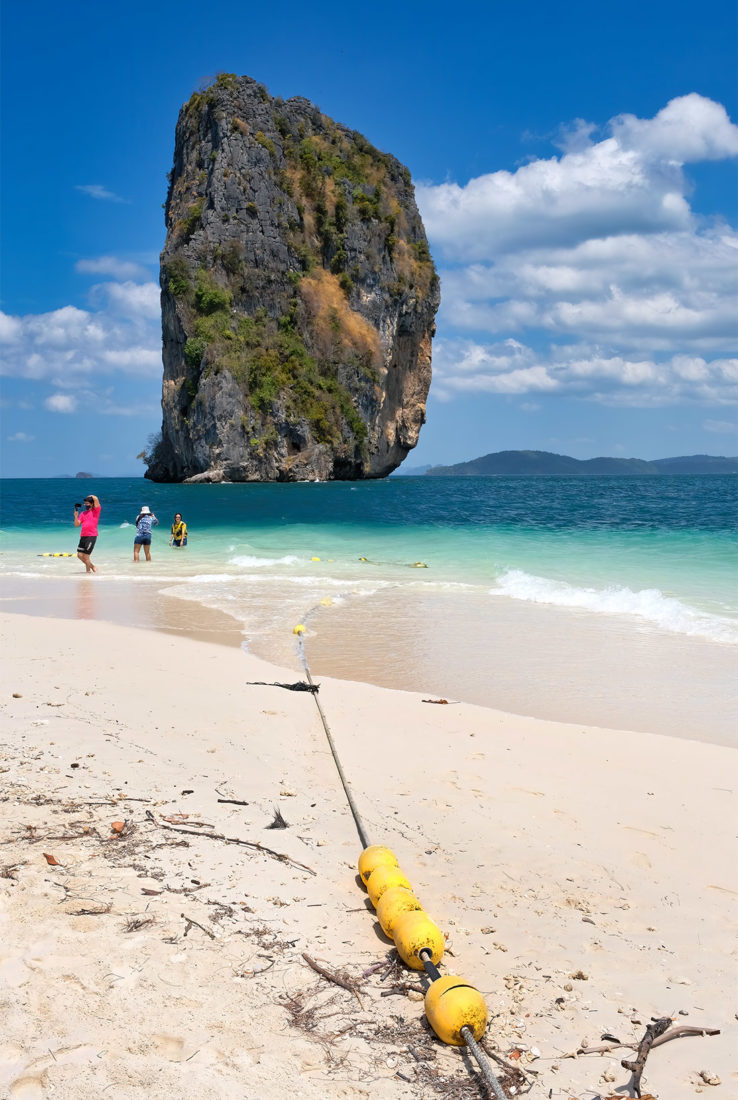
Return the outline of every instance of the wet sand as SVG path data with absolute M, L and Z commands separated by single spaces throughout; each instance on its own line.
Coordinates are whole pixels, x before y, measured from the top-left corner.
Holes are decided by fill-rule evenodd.
M 101 621 L 247 648 L 259 658 L 287 667 L 297 679 L 303 672 L 292 627 L 299 621 L 307 626 L 303 649 L 313 675 L 361 681 L 397 690 L 416 691 L 546 720 L 652 733 L 738 747 L 738 647 L 649 628 L 626 616 L 607 616 L 490 596 L 479 602 L 460 592 L 389 590 L 364 598 L 305 606 L 293 589 L 254 591 L 250 629 L 225 613 L 184 597 L 188 588 L 155 579 L 91 578 L 83 575 L 56 580 L 14 577 L 7 583 L 0 609 L 38 616 Z

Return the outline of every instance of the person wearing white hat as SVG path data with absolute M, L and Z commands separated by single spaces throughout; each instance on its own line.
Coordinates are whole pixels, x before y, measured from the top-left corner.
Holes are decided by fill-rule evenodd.
M 152 526 L 159 523 L 158 519 L 150 510 L 148 506 L 144 505 L 141 510 L 136 520 L 136 535 L 134 539 L 133 556 L 134 562 L 138 562 L 141 548 L 143 545 L 146 561 L 151 561 L 151 551 L 150 553 Z

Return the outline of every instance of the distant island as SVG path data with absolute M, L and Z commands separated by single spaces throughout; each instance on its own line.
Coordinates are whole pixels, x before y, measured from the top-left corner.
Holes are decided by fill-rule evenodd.
M 521 450 L 496 452 L 468 461 L 446 466 L 416 467 L 418 474 L 435 477 L 456 476 L 589 476 L 615 475 L 626 476 L 717 474 L 738 474 L 738 457 L 699 455 L 674 457 L 649 461 L 638 459 L 603 457 L 581 460 L 568 456 L 542 451 Z M 411 477 L 416 471 L 408 470 Z

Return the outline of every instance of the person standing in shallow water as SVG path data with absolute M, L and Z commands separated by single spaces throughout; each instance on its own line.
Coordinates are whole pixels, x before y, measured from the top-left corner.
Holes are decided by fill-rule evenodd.
M 176 513 L 174 516 L 171 531 L 171 536 L 169 541 L 169 545 L 175 547 L 187 546 L 187 528 L 186 524 L 183 520 L 181 513 Z
M 83 562 L 87 573 L 97 573 L 96 566 L 91 563 L 91 555 L 97 540 L 98 532 L 98 522 L 101 509 L 99 498 L 94 495 L 88 495 L 81 506 L 74 505 L 74 525 L 81 528 L 79 544 L 77 550 L 77 557 Z
M 134 562 L 138 562 L 141 548 L 143 545 L 146 561 L 151 561 L 151 555 L 150 551 L 152 526 L 159 523 L 157 517 L 150 511 L 149 507 L 144 505 L 136 519 L 136 524 L 137 532 L 134 539 L 133 558 Z

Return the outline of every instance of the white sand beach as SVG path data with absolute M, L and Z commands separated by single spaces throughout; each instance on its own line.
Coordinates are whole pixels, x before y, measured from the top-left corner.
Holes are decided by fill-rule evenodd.
M 361 847 L 312 696 L 268 685 L 300 679 L 299 665 L 280 669 L 216 641 L 88 620 L 3 613 L 0 618 L 4 659 L 0 695 L 3 789 L 0 804 L 0 974 L 4 1034 L 0 1044 L 0 1097 L 11 1100 L 190 1097 L 211 1098 L 484 1097 L 486 1092 L 465 1052 L 440 1044 L 424 1019 L 421 987 L 426 979 L 401 967 L 367 970 L 395 954 L 379 930 L 355 872 Z M 738 769 L 736 747 L 654 734 L 524 718 L 463 703 L 429 704 L 426 696 L 318 676 L 321 701 L 372 842 L 391 845 L 426 909 L 448 937 L 442 972 L 460 974 L 484 992 L 490 1019 L 484 1043 L 508 1095 L 580 1100 L 631 1095 L 621 1058 L 631 1058 L 650 1018 L 672 1016 L 675 1026 L 719 1029 L 720 1035 L 679 1037 L 649 1053 L 642 1089 L 660 1100 L 738 1096 L 738 1007 L 736 981 Z M 605 1054 L 580 1052 L 601 1045 L 605 1034 L 625 1044 Z M 303 955 L 356 988 L 332 984 L 308 964 Z M 289 827 L 268 829 L 278 809 Z

